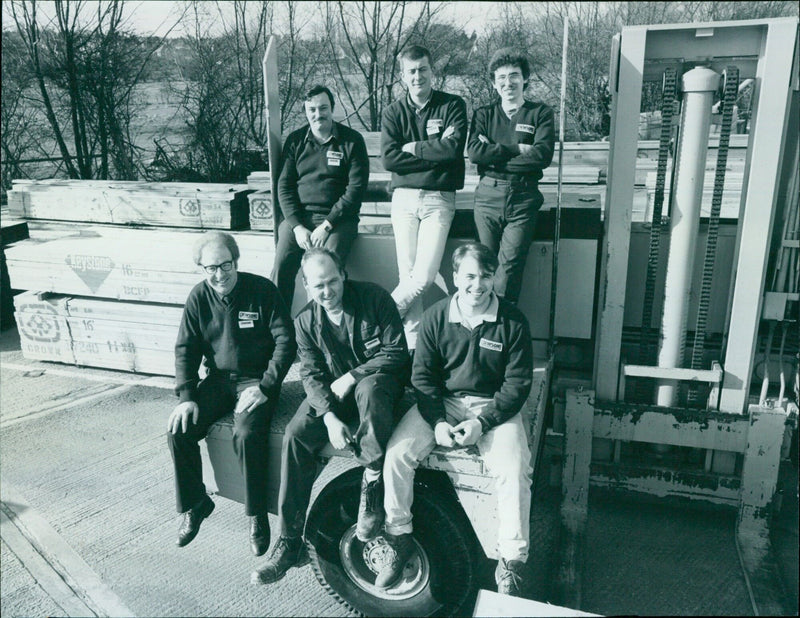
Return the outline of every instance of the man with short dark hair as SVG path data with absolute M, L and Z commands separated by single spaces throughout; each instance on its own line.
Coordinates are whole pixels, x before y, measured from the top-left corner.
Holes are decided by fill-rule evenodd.
M 409 349 L 415 347 L 420 318 L 423 310 L 422 295 L 434 280 L 439 269 L 449 231 L 455 212 L 455 192 L 463 188 L 465 173 L 464 150 L 467 129 L 466 106 L 462 97 L 432 89 L 433 72 L 431 54 L 425 47 L 413 45 L 399 53 L 402 80 L 408 91 L 387 107 L 383 113 L 381 143 L 384 167 L 393 174 L 391 184 L 393 190 L 391 212 L 400 281 L 392 293 L 403 320 Z
M 356 461 L 364 467 L 356 532 L 360 541 L 367 542 L 378 534 L 383 523 L 383 485 L 382 472 L 385 448 L 394 427 L 394 414 L 410 374 L 410 360 L 399 315 L 390 294 L 374 283 L 348 281 L 342 264 L 337 255 L 326 248 L 310 248 L 302 258 L 303 280 L 310 300 L 295 319 L 301 375 L 306 396 L 284 433 L 278 511 L 281 533 L 266 563 L 251 575 L 252 583 L 272 583 L 283 577 L 288 569 L 304 560 L 302 537 L 306 514 L 317 469 L 316 454 L 329 442 L 337 449 L 352 448 Z M 349 425 L 358 424 L 354 432 Z
M 384 464 L 385 494 L 385 539 L 394 551 L 376 576 L 375 586 L 385 590 L 397 582 L 414 550 L 411 510 L 415 470 L 437 444 L 447 448 L 477 445 L 485 466 L 497 482 L 498 516 L 498 551 L 501 557 L 496 572 L 498 592 L 518 596 L 529 551 L 529 526 L 532 470 L 527 435 L 520 412 L 531 389 L 533 365 L 531 338 L 527 321 L 519 309 L 493 293 L 493 279 L 498 260 L 488 248 L 475 242 L 458 247 L 452 256 L 456 294 L 433 305 L 424 313 L 413 363 L 412 383 L 418 404 L 405 414 L 389 441 Z
M 328 247 L 345 262 L 357 233 L 360 208 L 369 177 L 369 160 L 363 137 L 356 131 L 333 120 L 334 97 L 326 86 L 316 85 L 306 93 L 304 105 L 308 125 L 293 132 L 287 137 L 282 154 L 282 164 L 278 184 L 279 203 L 284 218 L 279 227 L 276 254 L 272 278 L 291 311 L 296 279 L 303 251 L 313 247 Z
M 468 149 L 469 160 L 477 164 L 480 180 L 475 192 L 474 217 L 480 241 L 498 256 L 499 263 L 495 285 L 496 294 L 515 304 L 518 302 L 525 267 L 543 198 L 537 184 L 543 175 L 542 170 L 550 165 L 554 153 L 555 131 L 553 110 L 544 103 L 525 100 L 523 94 L 529 80 L 530 68 L 526 56 L 511 48 L 504 48 L 494 52 L 489 65 L 489 76 L 500 98 L 496 103 L 475 109 L 471 125 Z
M 209 232 L 200 237 L 194 251 L 194 260 L 204 271 L 206 279 L 192 289 L 186 302 L 175 348 L 176 392 L 181 399 L 168 419 L 168 442 L 173 459 L 178 513 L 184 514 L 177 541 L 178 546 L 185 546 L 195 538 L 202 522 L 214 510 L 214 503 L 208 496 L 203 483 L 199 441 L 204 438 L 210 426 L 226 413 L 234 412 L 233 447 L 238 457 L 244 479 L 245 511 L 251 518 L 251 550 L 259 557 L 269 547 L 270 533 L 267 509 L 267 461 L 266 450 L 270 417 L 277 406 L 281 385 L 295 356 L 296 346 L 293 325 L 287 308 L 273 283 L 263 277 L 238 271 L 239 249 L 233 236 L 222 232 Z M 200 381 L 198 372 L 202 360 L 208 371 L 206 378 Z

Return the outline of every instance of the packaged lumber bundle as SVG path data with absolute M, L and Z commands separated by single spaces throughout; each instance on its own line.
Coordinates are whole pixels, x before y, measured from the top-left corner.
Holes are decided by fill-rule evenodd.
M 249 224 L 249 205 L 247 200 L 248 186 L 213 183 L 152 183 L 136 181 L 52 180 L 15 180 L 8 194 L 10 214 L 28 218 L 102 223 L 156 225 L 200 228 L 235 229 L 247 228 Z
M 37 292 L 25 292 L 15 297 L 16 316 L 23 354 L 26 358 L 113 369 L 174 376 L 174 346 L 183 308 L 179 306 L 156 304 L 128 303 L 45 294 Z
M 251 230 L 255 230 L 272 231 L 274 227 L 273 203 L 270 189 L 260 189 L 248 195 L 249 205 L 249 225 Z
M 70 226 L 38 223 L 30 226 L 31 238 L 6 248 L 7 265 L 12 288 L 112 299 L 183 304 L 191 288 L 204 277 L 199 268 L 192 263 L 192 247 L 201 232 L 193 230 L 135 229 L 106 226 Z M 271 271 L 274 253 L 272 238 L 263 234 L 247 232 L 233 233 L 239 244 L 242 256 L 239 262 L 239 269 L 268 277 Z

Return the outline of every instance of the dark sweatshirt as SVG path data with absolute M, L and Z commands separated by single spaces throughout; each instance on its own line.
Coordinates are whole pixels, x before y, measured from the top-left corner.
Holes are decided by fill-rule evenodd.
M 479 416 L 484 432 L 508 420 L 520 411 L 528 396 L 532 385 L 533 359 L 531 337 L 527 321 L 520 309 L 500 298 L 496 322 L 485 321 L 471 331 L 459 322 L 450 322 L 450 307 L 453 297 L 449 297 L 434 304 L 423 313 L 413 364 L 412 385 L 415 389 L 419 412 L 433 427 L 445 418 L 444 397 L 480 396 L 494 399 Z
M 366 282 L 345 281 L 343 296 L 344 321 L 349 337 L 350 349 L 346 355 L 341 353 L 340 343 L 335 340 L 323 308 L 313 301 L 309 302 L 295 318 L 295 324 L 303 384 L 311 407 L 318 417 L 330 411 L 336 413 L 339 403 L 329 386 L 333 381 L 348 372 L 358 381 L 376 373 L 392 375 L 403 385 L 407 383 L 410 375 L 410 360 L 401 319 L 391 295 L 378 285 Z
M 334 121 L 331 139 L 323 144 L 318 143 L 307 126 L 293 132 L 287 137 L 282 156 L 282 166 L 278 183 L 279 204 L 286 220 L 294 227 L 302 223 L 301 219 L 305 213 L 323 214 L 334 228 L 339 220 L 358 216 L 369 176 L 369 160 L 363 137 L 356 131 Z
M 542 177 L 542 170 L 551 164 L 554 152 L 555 134 L 554 111 L 544 103 L 525 101 L 513 117 L 509 120 L 499 100 L 496 103 L 479 108 L 474 113 L 470 129 L 468 148 L 468 155 L 471 161 L 477 164 L 479 175 L 505 180 L 518 181 L 524 180 L 538 182 Z M 520 154 L 519 144 L 533 145 L 532 151 L 525 155 Z M 492 142 L 488 144 L 481 142 L 477 137 L 482 134 Z
M 182 402 L 194 400 L 201 360 L 205 357 L 205 365 L 211 370 L 233 371 L 244 377 L 259 378 L 261 391 L 268 395 L 280 386 L 296 354 L 294 330 L 290 314 L 274 284 L 265 277 L 239 271 L 237 283 L 230 295 L 230 306 L 204 280 L 194 287 L 187 298 L 175 347 L 176 391 Z
M 392 188 L 412 188 L 443 191 L 455 191 L 463 188 L 465 172 L 464 151 L 467 127 L 466 108 L 465 102 L 458 96 L 439 91 L 433 90 L 429 101 L 422 110 L 417 110 L 410 102 L 407 94 L 396 100 L 384 110 L 382 121 L 381 146 L 384 167 L 392 173 Z M 402 146 L 410 142 L 416 142 L 414 155 L 402 151 Z M 454 126 L 455 133 L 444 140 L 440 137 L 449 126 Z

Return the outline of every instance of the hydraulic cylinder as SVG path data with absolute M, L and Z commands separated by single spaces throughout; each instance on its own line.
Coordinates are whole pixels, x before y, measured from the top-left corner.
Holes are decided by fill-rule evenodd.
M 684 355 L 689 301 L 698 234 L 705 168 L 714 95 L 719 85 L 720 75 L 708 68 L 697 67 L 683 74 L 682 81 L 683 99 L 679 146 L 675 163 L 676 171 L 672 196 L 672 204 L 670 216 L 670 240 L 664 296 L 664 305 L 658 363 L 659 367 L 680 368 Z M 661 380 L 658 385 L 656 403 L 661 406 L 675 406 L 677 394 L 677 382 L 673 380 Z

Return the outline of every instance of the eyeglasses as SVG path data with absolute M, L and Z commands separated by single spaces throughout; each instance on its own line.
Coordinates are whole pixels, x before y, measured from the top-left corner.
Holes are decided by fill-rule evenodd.
M 500 75 L 496 77 L 495 81 L 499 84 L 506 83 L 506 82 L 517 83 L 523 81 L 523 77 L 521 73 L 515 73 L 517 72 L 506 75 Z
M 201 265 L 204 270 L 207 274 L 212 275 L 216 273 L 218 268 L 224 272 L 228 272 L 232 270 L 233 266 L 233 261 L 226 261 L 222 263 L 217 265 Z

